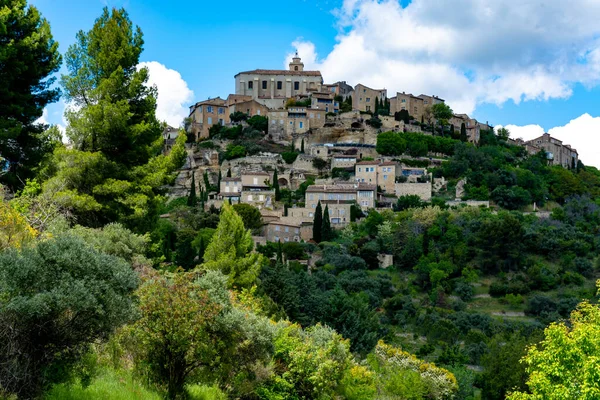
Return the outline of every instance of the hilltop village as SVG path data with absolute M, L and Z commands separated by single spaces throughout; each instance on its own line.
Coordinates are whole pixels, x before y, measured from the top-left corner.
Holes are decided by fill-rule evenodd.
M 326 84 L 320 72 L 305 70 L 301 59 L 296 53 L 287 70 L 258 69 L 235 74 L 235 92 L 224 98 L 212 98 L 192 105 L 184 126 L 188 136 L 188 158 L 171 193 L 172 197 L 186 196 L 191 191 L 198 190 L 204 207 L 220 207 L 223 202 L 250 204 L 260 210 L 265 226 L 255 237 L 256 243 L 275 242 L 308 241 L 312 239 L 315 214 L 318 206 L 327 210 L 332 228 L 341 229 L 371 209 L 392 209 L 400 197 L 415 196 L 426 203 L 434 196 L 441 196 L 449 205 L 490 206 L 490 201 L 463 200 L 465 180 L 449 186 L 444 176 L 434 177 L 428 169 L 441 165 L 445 154 L 428 151 L 409 151 L 405 154 L 385 155 L 377 151 L 378 135 L 384 132 L 404 132 L 457 139 L 478 146 L 482 132 L 493 132 L 493 127 L 463 114 L 454 114 L 443 98 L 434 95 L 398 93 L 389 99 L 387 89 L 374 89 L 362 84 L 353 87 L 345 82 Z M 530 141 L 506 138 L 511 145 L 521 146 L 531 155 L 545 150 L 549 165 L 561 165 L 566 168 L 574 168 L 578 161 L 578 151 L 547 134 Z M 165 152 L 175 143 L 178 129 L 168 126 L 164 132 Z M 301 198 L 282 198 L 280 193 L 298 193 L 300 188 Z

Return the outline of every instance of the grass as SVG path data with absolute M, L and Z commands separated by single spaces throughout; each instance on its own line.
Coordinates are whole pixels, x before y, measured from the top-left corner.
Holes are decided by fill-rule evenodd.
M 160 395 L 145 388 L 139 383 L 134 380 L 131 375 L 124 371 L 117 371 L 105 369 L 96 377 L 88 387 L 84 388 L 79 384 L 63 384 L 54 386 L 44 397 L 45 400 L 148 400 L 162 400 Z
M 87 388 L 83 388 L 80 383 L 72 384 L 63 384 L 54 386 L 43 398 L 45 400 L 161 400 L 164 398 L 159 394 L 146 388 L 133 378 L 129 372 L 125 371 L 117 371 L 110 369 L 103 369 Z M 186 388 L 189 400 L 227 400 L 227 396 L 217 388 L 199 385 L 191 385 Z

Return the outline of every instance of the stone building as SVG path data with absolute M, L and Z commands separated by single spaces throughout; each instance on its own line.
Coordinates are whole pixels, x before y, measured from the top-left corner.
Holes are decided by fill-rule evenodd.
M 376 185 L 377 181 L 378 167 L 381 161 L 362 161 L 355 164 L 355 178 L 357 182 L 365 183 L 370 184 Z
M 307 209 L 315 209 L 318 202 L 321 201 L 322 206 L 329 205 L 357 203 L 362 209 L 367 210 L 375 207 L 375 195 L 377 190 L 376 185 L 359 182 L 355 183 L 338 183 L 331 185 L 312 185 L 307 188 L 305 203 Z
M 266 106 L 260 103 L 255 100 L 250 96 L 242 96 L 238 95 L 230 94 L 227 99 L 226 103 L 228 107 L 229 114 L 232 114 L 236 112 L 241 112 L 246 114 L 250 117 L 257 115 L 266 116 L 269 110 Z
M 396 176 L 400 174 L 401 169 L 399 165 L 395 162 L 381 162 L 377 167 L 377 175 L 376 179 L 377 185 L 385 193 L 395 193 L 395 188 Z
M 569 145 L 564 145 L 561 140 L 551 137 L 549 133 L 544 133 L 542 136 L 526 142 L 528 144 L 544 150 L 547 154 L 550 165 L 560 165 L 566 168 L 575 168 L 578 162 L 578 152 Z
M 314 109 L 323 110 L 327 113 L 339 113 L 339 102 L 335 101 L 333 93 L 325 92 L 316 92 L 311 95 L 311 108 Z
M 375 108 L 376 98 L 380 104 L 387 98 L 387 89 L 372 89 L 362 84 L 358 84 L 355 88 L 352 99 L 353 103 L 353 109 L 365 112 L 376 112 Z
M 346 81 L 340 81 L 333 84 L 323 84 L 323 91 L 327 91 L 332 93 L 336 96 L 341 96 L 344 100 L 354 92 L 354 88 L 346 83 Z
M 288 217 L 281 217 L 280 220 L 269 222 L 266 227 L 266 240 L 270 242 L 293 242 L 308 241 L 312 239 L 312 229 L 313 223 L 302 218 Z
M 216 98 L 205 100 L 206 101 L 199 102 L 190 107 L 190 123 L 189 132 L 194 134 L 197 140 L 203 138 L 209 138 L 209 128 L 215 124 L 225 125 L 230 123 L 228 107 L 227 102 L 219 97 Z
M 423 107 L 432 106 L 436 104 L 445 103 L 445 100 L 442 99 L 435 95 L 431 96 L 422 94 L 418 96 L 419 98 L 423 99 Z
M 231 200 L 232 203 L 239 202 L 242 191 L 242 179 L 239 177 L 234 178 L 226 177 L 221 179 L 220 185 L 219 199 L 226 200 Z
M 279 109 L 285 106 L 286 99 L 315 92 L 321 91 L 323 82 L 322 74 L 318 71 L 304 71 L 304 65 L 297 53 L 289 65 L 289 70 L 274 70 L 258 69 L 250 71 L 241 72 L 235 75 L 235 94 L 250 96 L 255 100 L 271 109 Z
M 287 109 L 281 110 L 269 111 L 267 115 L 269 118 L 269 124 L 268 133 L 273 140 L 278 141 L 290 141 L 296 134 L 303 134 L 307 132 L 312 128 L 319 128 L 324 126 L 326 119 L 326 110 L 294 106 Z
M 349 169 L 351 168 L 354 169 L 357 162 L 357 155 L 338 154 L 334 154 L 331 158 L 331 167 L 332 169 L 336 168 Z
M 401 93 L 397 93 L 396 96 L 389 99 L 390 103 L 390 115 L 393 115 L 397 112 L 404 110 L 408 111 L 409 115 L 413 117 L 416 120 L 420 122 L 423 115 L 424 107 L 424 102 L 423 98 L 415 96 L 412 94 Z
M 455 131 L 460 132 L 462 124 L 465 124 L 468 141 L 475 144 L 478 144 L 480 140 L 481 127 L 482 125 L 475 119 L 470 117 L 466 114 L 454 114 L 452 118 L 449 121 L 450 124 L 454 126 Z

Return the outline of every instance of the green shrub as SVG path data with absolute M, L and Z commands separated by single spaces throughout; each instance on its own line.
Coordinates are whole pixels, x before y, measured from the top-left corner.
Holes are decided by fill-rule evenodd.
M 281 155 L 284 161 L 288 164 L 292 164 L 297 158 L 299 154 L 300 153 L 294 152 L 285 152 L 281 154 Z

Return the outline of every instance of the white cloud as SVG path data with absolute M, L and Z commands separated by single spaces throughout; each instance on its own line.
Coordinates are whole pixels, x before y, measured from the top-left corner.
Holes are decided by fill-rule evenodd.
M 50 105 L 54 108 L 58 107 L 63 110 L 61 112 L 60 110 L 52 112 L 52 117 L 50 114 L 49 107 L 44 108 L 42 116 L 34 122 L 35 124 L 56 125 L 62 134 L 63 139 L 66 143 L 66 127 L 67 123 L 64 116 L 65 104 L 62 100 L 56 105 Z M 63 123 L 54 122 L 59 120 Z
M 314 44 L 300 39 L 293 43 L 308 68 L 320 69 L 328 82 L 345 80 L 352 84 L 362 83 L 372 87 L 386 87 L 390 96 L 399 91 L 434 94 L 445 98 L 455 111 L 470 113 L 482 102 L 501 104 L 510 100 L 516 102 L 570 97 L 574 82 L 592 86 L 600 83 L 600 25 L 596 24 L 600 17 L 600 0 L 571 0 L 568 5 L 561 0 L 507 0 L 413 0 L 406 8 L 401 7 L 398 0 L 345 0 L 341 8 L 335 11 L 341 29 L 336 44 L 330 53 L 319 60 Z
M 156 113 L 159 120 L 165 121 L 170 125 L 174 127 L 179 127 L 182 123 L 184 118 L 189 115 L 189 110 L 187 104 L 193 100 L 195 94 L 189 88 L 186 82 L 178 71 L 170 69 L 156 61 L 139 63 L 138 68 L 148 68 L 149 72 L 149 77 L 148 84 L 156 86 L 158 90 L 157 107 Z
M 584 164 L 594 166 L 600 168 L 600 117 L 593 117 L 586 113 L 577 118 L 572 120 L 564 126 L 555 127 L 547 131 L 550 135 L 577 149 L 580 158 Z M 518 126 L 514 125 L 507 125 L 506 127 L 510 132 L 510 137 L 515 138 L 522 138 L 525 140 L 530 140 L 540 136 L 545 132 L 541 126 L 537 125 Z M 497 130 L 502 126 L 497 126 Z

